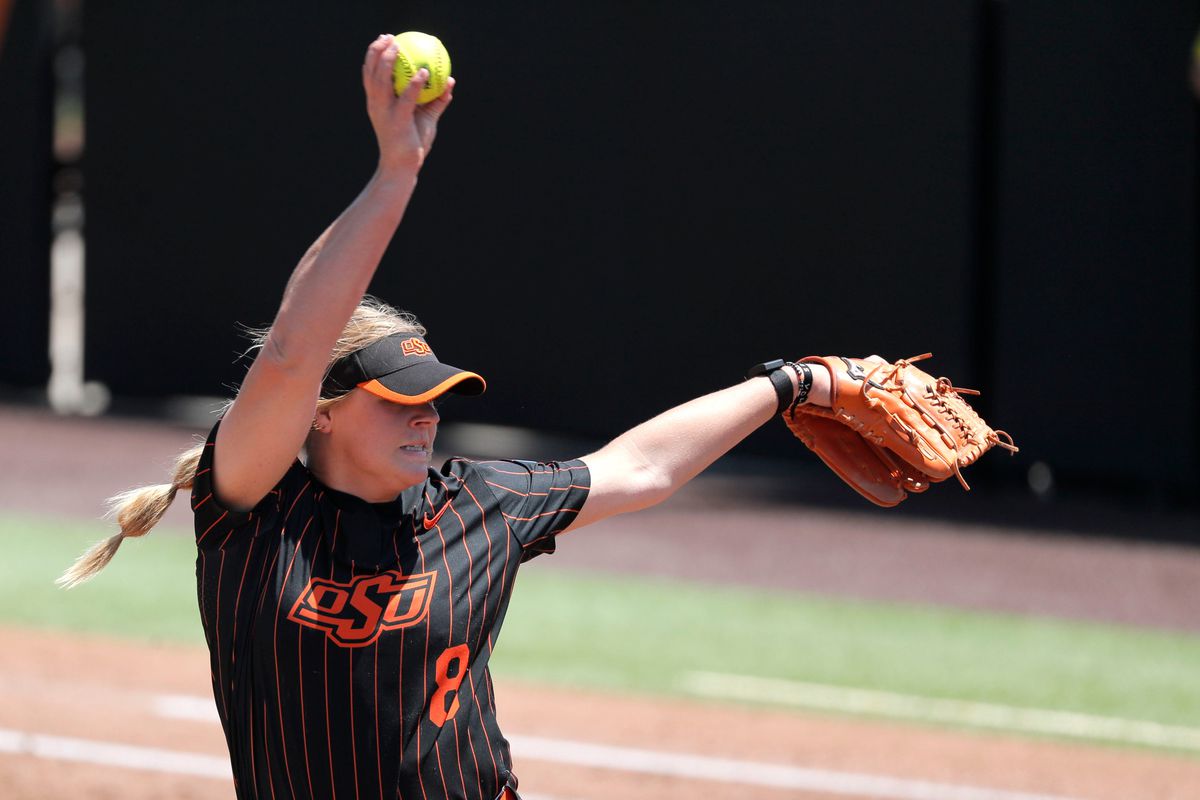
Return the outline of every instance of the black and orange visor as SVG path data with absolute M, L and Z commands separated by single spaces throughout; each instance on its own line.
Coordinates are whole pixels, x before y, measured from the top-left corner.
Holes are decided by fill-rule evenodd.
M 422 404 L 449 392 L 467 395 L 479 395 L 487 388 L 481 375 L 439 362 L 432 350 L 421 336 L 407 333 L 393 335 L 353 352 L 335 362 L 322 384 L 321 397 L 332 397 L 357 387 L 389 401 L 404 404 Z

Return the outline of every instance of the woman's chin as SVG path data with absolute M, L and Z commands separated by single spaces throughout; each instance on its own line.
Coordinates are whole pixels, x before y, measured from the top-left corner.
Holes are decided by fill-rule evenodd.
M 407 476 L 415 476 L 415 480 L 423 480 L 431 463 L 431 454 L 427 451 L 413 451 L 397 450 L 393 458 L 393 465 Z

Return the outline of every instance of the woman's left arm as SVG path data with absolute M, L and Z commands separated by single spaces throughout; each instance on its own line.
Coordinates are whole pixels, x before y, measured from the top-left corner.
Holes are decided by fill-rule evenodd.
M 671 409 L 627 431 L 597 451 L 582 458 L 589 468 L 592 483 L 587 499 L 577 518 L 566 530 L 573 530 L 616 514 L 648 508 L 664 500 L 758 428 L 775 416 L 779 400 L 772 383 L 764 378 L 755 378 L 698 398 Z M 813 381 L 808 403 L 829 405 L 830 379 L 828 370 L 821 365 L 813 364 Z M 794 392 L 797 378 L 791 367 L 784 367 L 792 378 Z

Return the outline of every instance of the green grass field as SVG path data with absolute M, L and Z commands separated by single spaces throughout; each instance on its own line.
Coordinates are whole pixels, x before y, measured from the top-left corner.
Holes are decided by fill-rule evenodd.
M 585 575 L 556 570 L 549 558 L 528 564 L 520 577 L 493 663 L 497 675 L 534 681 L 665 694 L 679 693 L 681 676 L 696 669 L 1033 708 L 1054 709 L 1200 728 L 1200 637 L 1104 625 L 906 605 L 856 601 L 639 578 Z M 112 530 L 98 523 L 53 521 L 0 514 L 0 543 L 8 557 L 0 570 L 0 623 L 74 630 L 147 640 L 203 644 L 195 596 L 194 547 L 187 532 L 163 530 L 145 539 L 126 542 L 113 564 L 96 580 L 68 593 L 54 587 L 53 580 L 85 546 Z

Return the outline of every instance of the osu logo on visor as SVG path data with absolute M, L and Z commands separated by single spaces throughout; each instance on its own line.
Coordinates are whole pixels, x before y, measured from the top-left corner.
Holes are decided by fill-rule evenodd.
M 328 638 L 340 647 L 361 647 L 375 642 L 383 631 L 406 628 L 420 623 L 427 615 L 436 577 L 435 571 L 405 576 L 397 570 L 390 570 L 379 574 L 359 576 L 346 584 L 313 577 L 288 613 L 288 619 L 304 626 L 325 631 Z
M 410 338 L 401 342 L 401 347 L 403 355 L 411 355 L 422 356 L 431 354 L 433 352 L 425 342 L 417 338 Z

